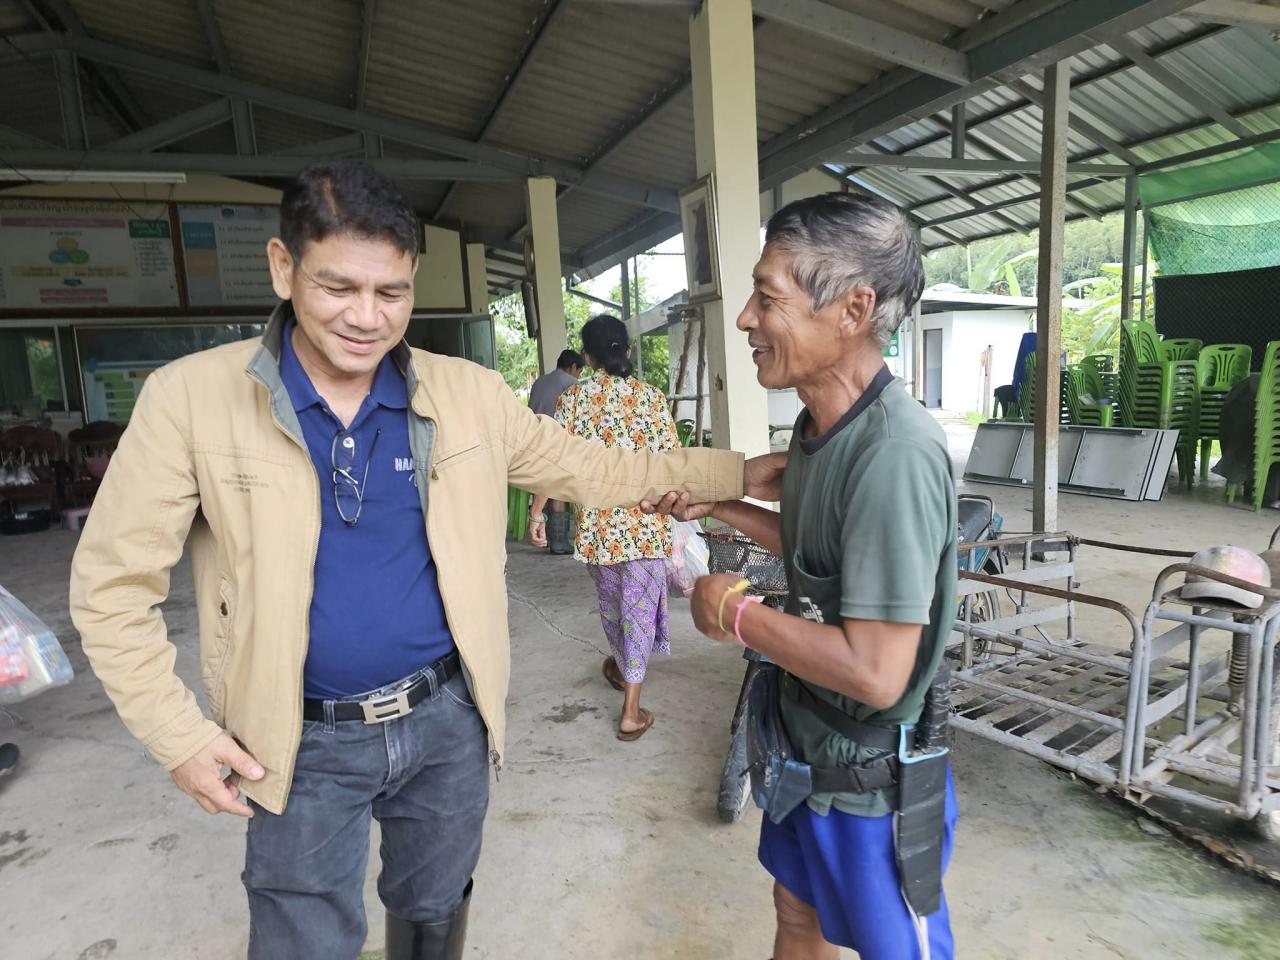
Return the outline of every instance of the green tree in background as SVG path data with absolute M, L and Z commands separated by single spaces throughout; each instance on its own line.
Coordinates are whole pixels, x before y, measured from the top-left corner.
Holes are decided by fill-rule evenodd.
M 490 313 L 494 320 L 499 370 L 510 387 L 521 397 L 526 397 L 530 386 L 538 374 L 537 343 L 527 336 L 523 304 L 519 295 L 512 295 L 490 304 Z M 644 381 L 665 392 L 669 391 L 669 347 L 666 333 L 639 338 Z M 581 329 L 592 316 L 605 311 L 620 316 L 621 310 L 613 310 L 565 291 L 563 295 L 568 346 L 572 349 L 581 350 Z M 637 288 L 641 310 L 651 306 L 646 275 L 641 261 L 637 259 L 637 269 L 632 284 Z M 618 303 L 621 299 L 620 286 L 613 286 L 606 298 Z

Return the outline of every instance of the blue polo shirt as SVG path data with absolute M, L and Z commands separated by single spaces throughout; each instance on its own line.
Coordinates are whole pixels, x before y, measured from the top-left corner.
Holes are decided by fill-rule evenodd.
M 318 474 L 322 523 L 314 571 L 314 591 L 310 611 L 310 638 L 304 673 L 304 697 L 335 700 L 376 689 L 425 667 L 455 649 L 437 582 L 437 571 L 427 539 L 409 442 L 407 383 L 389 354 L 376 371 L 372 389 L 346 429 L 315 389 L 292 348 L 293 322 L 284 332 L 279 369 Z M 335 444 L 354 443 L 351 476 L 363 482 L 363 504 L 354 527 L 344 521 L 335 498 L 333 466 Z M 355 514 L 348 501 L 342 504 L 348 518 Z

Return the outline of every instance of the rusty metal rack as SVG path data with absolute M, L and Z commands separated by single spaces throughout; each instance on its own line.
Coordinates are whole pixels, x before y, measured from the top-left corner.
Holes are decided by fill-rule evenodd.
M 1276 741 L 1280 723 L 1280 692 L 1277 688 L 1275 648 L 1280 635 L 1280 589 L 1247 583 L 1184 562 L 1190 554 L 1080 539 L 1068 533 L 1033 533 L 1001 537 L 992 545 L 1005 565 L 998 577 L 965 569 L 960 578 L 961 605 L 949 651 L 956 662 L 952 721 L 955 726 L 1046 761 L 1113 790 L 1138 805 L 1157 795 L 1251 821 L 1270 839 L 1280 834 L 1280 762 Z M 1079 592 L 1077 576 L 1082 553 L 1095 548 L 1181 558 L 1158 575 L 1152 600 L 1141 617 L 1117 601 Z M 1262 594 L 1263 604 L 1251 610 L 1202 599 L 1182 600 L 1179 576 L 1188 572 Z M 1116 615 L 1122 642 L 1118 647 L 1086 642 L 1080 637 L 1080 607 L 1093 607 Z M 961 544 L 961 554 L 984 544 Z

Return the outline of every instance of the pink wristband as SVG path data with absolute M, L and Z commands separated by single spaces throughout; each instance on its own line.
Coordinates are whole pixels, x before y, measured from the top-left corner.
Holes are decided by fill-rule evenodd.
M 750 603 L 762 603 L 762 598 L 758 596 L 746 596 L 737 608 L 734 619 L 733 628 L 734 639 L 745 649 L 747 645 L 741 635 L 740 629 L 741 619 L 744 611 Z

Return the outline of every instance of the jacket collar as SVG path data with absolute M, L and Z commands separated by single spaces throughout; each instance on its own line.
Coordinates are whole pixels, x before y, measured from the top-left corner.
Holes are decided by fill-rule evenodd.
M 273 310 L 259 347 L 246 368 L 246 372 L 266 388 L 270 396 L 273 411 L 282 424 L 298 437 L 303 435 L 280 372 L 280 360 L 282 353 L 284 334 L 294 317 L 291 301 L 281 301 Z M 404 377 L 411 407 L 421 416 L 426 416 L 422 411 L 421 379 L 408 344 L 402 339 L 393 349 L 390 355 Z

